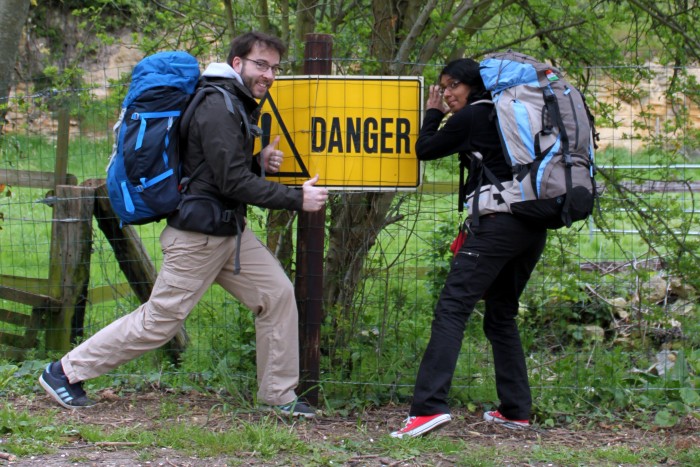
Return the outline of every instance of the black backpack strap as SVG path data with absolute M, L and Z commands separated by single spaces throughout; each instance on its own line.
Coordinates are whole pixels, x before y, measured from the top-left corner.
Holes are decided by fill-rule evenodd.
M 258 137 L 262 135 L 262 129 L 256 125 L 251 124 L 246 112 L 242 103 L 235 95 L 231 95 L 219 87 L 214 85 L 211 85 L 222 92 L 226 103 L 227 108 L 232 114 L 235 113 L 233 109 L 234 107 L 238 110 L 242 117 L 242 122 L 245 128 L 245 136 L 247 142 L 252 138 Z M 261 163 L 261 177 L 265 179 L 265 168 Z
M 480 153 L 476 152 L 471 155 L 470 173 L 475 175 L 477 182 L 474 191 L 471 225 L 475 227 L 479 226 L 480 211 L 479 206 L 479 199 L 483 182 L 483 176 L 485 167 L 483 164 L 483 157 Z
M 465 192 L 466 188 L 465 183 L 465 170 L 467 166 L 467 161 L 469 161 L 470 173 L 477 170 L 480 172 L 474 172 L 478 178 L 477 186 L 475 193 L 480 191 L 482 183 L 482 177 L 481 170 L 486 168 L 481 163 L 481 158 L 479 153 L 471 152 L 473 154 L 461 153 L 459 155 L 460 166 L 458 196 L 458 212 L 463 212 L 464 206 L 464 202 L 468 193 Z M 469 103 L 469 105 L 475 105 L 484 104 L 493 106 L 494 104 L 492 100 L 488 99 L 482 99 Z M 475 204 L 473 210 L 473 217 L 478 218 L 478 198 L 476 198 Z M 490 117 L 491 118 L 495 118 L 495 107 Z M 476 220 L 474 225 L 478 225 L 478 220 Z
M 474 191 L 474 195 L 472 211 L 472 225 L 479 226 L 479 196 L 484 183 L 484 175 L 489 183 L 495 186 L 499 192 L 504 192 L 505 188 L 500 180 L 494 174 L 490 169 L 483 164 L 483 156 L 478 152 L 473 152 L 467 157 L 471 160 L 470 167 L 470 173 L 473 173 L 476 178 L 476 185 Z M 460 206 L 462 206 L 466 195 L 464 192 L 463 177 L 463 165 L 460 163 Z M 501 196 L 501 201 L 504 199 Z
M 179 146 L 183 151 L 187 146 L 189 128 L 194 112 L 207 93 L 202 91 L 202 87 L 195 92 L 195 93 L 183 113 L 179 123 Z M 189 177 L 183 177 L 179 186 L 179 190 L 182 194 L 186 192 L 190 182 L 204 169 L 204 160 L 202 160 Z
M 251 138 L 259 135 L 260 129 L 256 126 L 251 124 L 242 102 L 238 98 L 219 86 L 211 84 L 206 84 L 197 90 L 191 100 L 188 104 L 180 120 L 179 133 L 179 140 L 180 148 L 186 148 L 190 124 L 197 107 L 205 97 L 213 92 L 220 92 L 224 98 L 225 104 L 229 113 L 235 114 L 237 110 L 240 114 L 245 130 L 244 136 L 247 142 Z M 204 161 L 201 161 L 189 177 L 184 177 L 180 184 L 180 191 L 184 194 L 189 184 L 203 169 Z
M 220 91 L 224 98 L 227 109 L 231 114 L 235 114 L 234 107 L 241 114 L 242 120 L 245 130 L 245 136 L 246 140 L 259 135 L 261 131 L 257 126 L 251 124 L 247 113 L 241 101 L 236 96 L 231 94 L 219 86 L 213 85 L 208 85 Z
M 179 132 L 180 138 L 179 140 L 181 147 L 186 147 L 189 128 L 194 112 L 208 92 L 203 88 L 199 88 L 195 93 L 184 111 L 180 120 Z
M 247 113 L 242 103 L 238 98 L 219 86 L 212 84 L 206 84 L 198 89 L 184 112 L 180 122 L 180 130 L 181 142 L 186 140 L 190 123 L 196 108 L 206 95 L 216 91 L 221 93 L 224 98 L 225 104 L 228 112 L 234 115 L 236 110 L 241 114 L 242 120 L 245 130 L 245 135 L 246 139 L 257 136 L 259 136 L 261 130 L 256 126 L 251 124 Z
M 224 98 L 225 104 L 227 109 L 230 114 L 235 115 L 236 111 L 240 112 L 242 123 L 245 129 L 244 138 L 248 141 L 253 137 L 258 135 L 255 132 L 256 126 L 251 124 L 247 114 L 243 105 L 239 99 L 222 88 L 218 86 L 210 84 L 206 84 L 198 89 L 195 93 L 184 112 L 180 120 L 179 133 L 179 141 L 180 147 L 186 147 L 190 124 L 197 107 L 206 96 L 213 92 L 220 92 Z M 239 219 L 236 210 L 224 210 L 222 220 L 224 223 L 234 222 L 237 230 L 236 251 L 234 258 L 234 275 L 239 274 L 241 269 L 240 252 L 242 229 L 242 223 Z M 197 166 L 191 175 L 182 179 L 179 188 L 181 193 L 185 193 L 191 181 L 197 177 L 205 167 L 205 162 L 203 159 Z
M 458 212 L 463 212 L 464 206 L 464 202 L 466 198 L 467 193 L 465 193 L 466 186 L 465 185 L 465 172 L 467 163 L 470 159 L 468 155 L 464 153 L 459 153 L 459 174 L 458 197 Z
M 585 97 L 582 92 L 581 94 L 580 92 L 589 123 L 591 132 L 591 142 L 593 147 L 593 151 L 597 150 L 599 147 L 597 143 L 600 139 L 600 135 L 595 126 L 595 118 L 586 102 Z M 591 173 L 592 193 L 596 209 L 597 208 L 599 215 L 603 216 L 600 207 L 599 196 L 595 176 L 598 170 L 593 158 L 589 159 Z
M 569 212 L 569 208 L 571 200 L 572 184 L 572 171 L 573 161 L 570 153 L 569 138 L 564 125 L 556 96 L 550 87 L 548 86 L 543 88 L 543 92 L 545 104 L 549 116 L 559 129 L 559 133 L 562 146 L 562 151 L 565 167 L 565 176 L 566 194 L 564 203 L 562 208 L 561 217 L 562 222 L 569 228 L 572 224 L 572 220 Z
M 180 182 L 179 187 L 179 192 L 185 194 L 191 181 L 195 178 L 200 174 L 204 167 L 204 160 L 202 160 L 195 169 L 192 174 L 188 177 L 183 177 Z

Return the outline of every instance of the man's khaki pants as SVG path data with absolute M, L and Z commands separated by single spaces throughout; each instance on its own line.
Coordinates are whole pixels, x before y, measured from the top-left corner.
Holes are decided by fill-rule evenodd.
M 236 237 L 220 237 L 178 230 L 169 226 L 162 232 L 160 240 L 164 255 L 161 268 L 149 300 L 131 313 L 113 322 L 64 356 L 61 361 L 69 381 L 73 383 L 103 375 L 116 367 L 168 342 L 178 331 L 191 311 L 212 283 L 216 282 L 255 313 L 257 365 L 258 401 L 272 405 L 287 404 L 296 398 L 295 390 L 299 375 L 298 316 L 293 286 L 276 258 L 255 236 L 248 228 L 241 235 L 240 255 L 241 271 L 237 276 L 233 274 Z

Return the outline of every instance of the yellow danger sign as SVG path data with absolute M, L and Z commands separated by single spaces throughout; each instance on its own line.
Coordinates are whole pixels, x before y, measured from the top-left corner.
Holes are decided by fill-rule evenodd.
M 422 77 L 370 77 L 302 76 L 298 77 L 279 77 L 262 101 L 262 113 L 259 123 L 264 135 L 256 143 L 256 152 L 271 142 L 277 136 L 281 136 L 278 148 L 284 152 L 284 161 L 278 174 L 266 174 L 267 178 L 292 186 L 300 186 L 318 173 L 320 177 L 318 184 L 333 189 L 375 191 L 394 189 L 416 189 L 421 183 L 420 165 L 415 154 L 415 146 L 422 114 Z

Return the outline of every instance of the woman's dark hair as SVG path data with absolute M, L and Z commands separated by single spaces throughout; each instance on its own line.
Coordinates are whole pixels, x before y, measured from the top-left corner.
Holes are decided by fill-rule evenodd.
M 471 90 L 468 101 L 472 101 L 488 97 L 488 93 L 485 88 L 479 69 L 479 62 L 468 58 L 464 58 L 449 62 L 442 70 L 439 77 L 441 79 L 445 74 L 456 80 L 469 86 Z
M 231 64 L 234 57 L 239 56 L 237 57 L 245 58 L 256 44 L 266 48 L 271 48 L 277 51 L 281 57 L 286 51 L 286 47 L 282 41 L 278 38 L 258 31 L 252 31 L 236 37 L 232 41 L 227 63 Z

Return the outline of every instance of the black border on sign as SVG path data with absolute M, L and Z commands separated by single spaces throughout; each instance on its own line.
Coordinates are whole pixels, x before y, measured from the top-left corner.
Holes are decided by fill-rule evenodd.
M 283 121 L 276 105 L 269 92 L 268 91 L 260 102 L 259 106 L 261 109 L 265 102 L 269 101 L 270 106 L 276 118 L 282 132 L 292 151 L 294 157 L 302 172 L 278 172 L 269 176 L 278 177 L 298 177 L 311 178 L 309 174 L 308 170 L 300 156 L 298 151 Z M 267 136 L 267 141 L 261 139 L 261 148 L 267 146 L 269 143 L 269 135 L 263 135 L 263 138 Z

